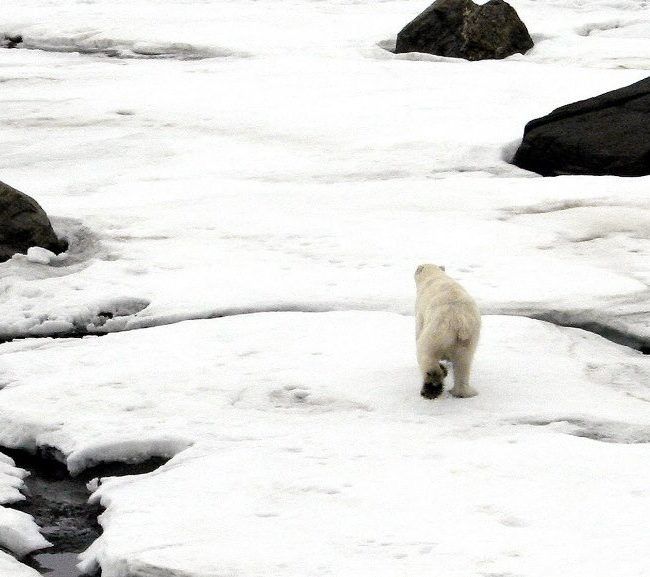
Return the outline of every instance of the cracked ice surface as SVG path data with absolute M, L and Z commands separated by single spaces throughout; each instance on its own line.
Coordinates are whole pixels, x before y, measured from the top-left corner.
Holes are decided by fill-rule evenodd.
M 648 501 L 645 478 L 649 442 L 650 358 L 586 332 L 519 317 L 487 316 L 473 374 L 480 396 L 463 402 L 446 396 L 433 403 L 418 397 L 419 376 L 413 361 L 413 319 L 389 312 L 269 313 L 188 322 L 96 338 L 24 341 L 6 344 L 0 362 L 16 379 L 0 393 L 1 444 L 57 447 L 74 473 L 103 459 L 140 460 L 152 455 L 177 456 L 152 474 L 104 481 L 95 495 L 108 509 L 101 519 L 105 532 L 83 557 L 85 569 L 100 564 L 106 577 L 235 574 L 288 576 L 310 574 L 424 574 L 434 571 L 453 576 L 504 573 L 532 576 L 555 574 L 591 575 L 600 567 L 618 567 L 623 575 L 638 575 L 642 568 L 643 532 L 627 530 L 646 522 Z
M 529 314 L 558 311 L 577 324 L 597 320 L 643 342 L 650 338 L 647 310 L 648 253 L 647 178 L 538 178 L 507 163 L 528 121 L 568 102 L 626 85 L 647 75 L 650 57 L 647 27 L 650 21 L 644 2 L 514 2 L 538 43 L 530 53 L 501 61 L 475 63 L 417 55 L 396 56 L 379 47 L 425 6 L 416 2 L 280 2 L 59 2 L 10 0 L 0 19 L 0 33 L 23 36 L 26 49 L 0 50 L 1 117 L 8 145 L 0 153 L 1 179 L 37 197 L 71 245 L 69 253 L 44 264 L 20 256 L 0 266 L 0 338 L 111 331 L 255 310 L 377 310 L 411 312 L 413 268 L 421 261 L 441 262 L 472 290 L 487 311 Z M 122 57 L 136 46 L 165 61 Z M 193 47 L 227 56 L 191 61 Z
M 527 121 L 563 104 L 636 82 L 650 70 L 649 8 L 645 0 L 512 0 L 537 44 L 531 52 L 502 61 L 472 63 L 424 55 L 387 52 L 398 30 L 430 2 L 360 1 L 4 0 L 0 36 L 23 37 L 18 49 L 0 50 L 0 116 L 5 144 L 0 151 L 0 179 L 37 198 L 70 243 L 68 254 L 38 259 L 20 255 L 0 265 L 0 339 L 169 326 L 80 340 L 30 340 L 0 345 L 0 442 L 30 449 L 58 448 L 73 473 L 99 461 L 177 455 L 151 475 L 104 482 L 95 496 L 109 508 L 101 520 L 107 531 L 85 556 L 85 568 L 101 564 L 105 577 L 370 575 L 519 576 L 642 576 L 648 511 L 648 358 L 589 334 L 523 318 L 487 317 L 475 372 L 479 398 L 420 400 L 412 338 L 413 269 L 419 262 L 439 262 L 475 295 L 486 312 L 530 315 L 618 334 L 636 343 L 648 343 L 648 178 L 537 177 L 508 164 Z M 9 463 L 0 476 L 0 495 L 16 496 L 21 480 Z M 0 553 L 0 574 L 34 573 Z M 336 311 L 336 313 L 281 312 L 181 323 L 185 319 L 270 311 Z M 8 513 L 9 535 L 21 524 Z

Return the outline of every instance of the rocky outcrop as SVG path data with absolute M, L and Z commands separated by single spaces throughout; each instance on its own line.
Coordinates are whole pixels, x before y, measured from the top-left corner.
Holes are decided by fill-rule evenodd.
M 23 40 L 22 35 L 10 35 L 4 34 L 0 39 L 0 47 L 9 48 L 15 48 L 22 44 Z
M 396 53 L 420 52 L 449 57 L 463 58 L 468 60 L 501 59 L 516 53 L 524 53 L 534 45 L 526 27 L 511 6 L 502 0 L 492 0 L 480 6 L 470 0 L 438 0 L 403 28 L 397 37 Z
M 547 176 L 568 175 L 598 175 L 639 176 L 650 175 L 650 77 L 632 85 L 585 100 L 564 106 L 541 118 L 533 120 L 526 125 L 523 140 L 512 162 L 522 168 Z
M 56 253 L 67 250 L 67 242 L 58 239 L 46 214 L 37 202 L 32 198 L 5 184 L 0 181 L 0 262 L 6 261 L 17 253 L 26 253 L 30 247 L 39 246 Z

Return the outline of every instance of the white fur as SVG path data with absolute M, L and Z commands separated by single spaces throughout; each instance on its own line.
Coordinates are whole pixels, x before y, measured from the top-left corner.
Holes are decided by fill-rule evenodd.
M 454 386 L 450 391 L 452 395 L 459 397 L 470 397 L 478 394 L 469 384 L 471 364 L 480 334 L 481 316 L 477 305 L 470 295 L 454 280 L 444 272 L 444 268 L 431 264 L 425 264 L 418 267 L 415 274 L 417 292 L 416 303 L 416 331 L 417 357 L 424 381 L 434 376 L 442 383 L 444 376 L 441 372 L 439 361 L 447 360 L 452 363 L 454 375 Z

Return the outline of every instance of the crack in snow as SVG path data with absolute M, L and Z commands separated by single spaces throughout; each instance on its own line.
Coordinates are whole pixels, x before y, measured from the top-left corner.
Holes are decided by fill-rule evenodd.
M 175 324 L 189 321 L 218 319 L 227 317 L 265 313 L 287 313 L 292 312 L 315 313 L 339 312 L 346 311 L 385 312 L 389 310 L 381 307 L 351 308 L 329 304 L 297 304 L 239 307 L 194 314 L 175 314 L 150 317 L 137 317 L 138 313 L 144 310 L 150 303 L 144 299 L 121 299 L 103 306 L 100 310 L 90 315 L 74 320 L 69 330 L 47 330 L 46 326 L 37 332 L 15 335 L 0 334 L 0 345 L 10 342 L 35 338 L 50 338 L 54 339 L 81 338 L 88 336 L 102 337 L 110 333 L 145 329 Z M 576 328 L 600 336 L 609 341 L 638 351 L 645 355 L 650 354 L 650 338 L 614 326 L 614 323 L 590 317 L 589 311 L 573 310 L 520 310 L 499 306 L 490 308 L 483 315 L 519 316 L 551 323 L 559 327 Z M 626 315 L 631 316 L 638 313 L 631 312 Z
M 74 52 L 84 55 L 96 55 L 120 59 L 155 59 L 198 60 L 222 57 L 248 57 L 249 54 L 220 47 L 201 46 L 185 42 L 163 42 L 128 40 L 106 37 L 99 31 L 93 30 L 68 36 L 57 35 L 5 32 L 0 39 L 0 48 L 13 49 L 41 50 L 48 52 L 70 53 Z
M 566 434 L 602 442 L 621 444 L 643 444 L 650 443 L 650 432 L 646 426 L 629 423 L 609 421 L 592 421 L 585 418 L 569 417 L 557 417 L 559 418 L 539 419 L 534 418 L 518 420 L 515 424 L 550 427 Z
M 89 495 L 98 485 L 100 477 L 109 477 L 146 474 L 161 468 L 169 459 L 161 457 L 151 457 L 136 463 L 104 463 L 93 467 L 74 477 L 67 470 L 64 457 L 58 450 L 51 447 L 40 447 L 35 455 L 22 450 L 2 448 L 3 452 L 12 458 L 16 465 L 30 473 L 25 479 L 23 489 L 26 499 L 9 505 L 11 509 L 31 515 L 40 528 L 40 532 L 53 546 L 39 550 L 26 557 L 23 562 L 45 575 L 55 570 L 71 577 L 82 574 L 76 567 L 79 562 L 78 555 L 99 538 L 102 532 L 98 518 L 105 509 L 98 501 L 89 501 Z
M 584 312 L 576 311 L 575 312 L 567 311 L 548 310 L 535 313 L 524 314 L 515 316 L 525 316 L 532 319 L 544 321 L 561 327 L 576 328 L 598 335 L 609 341 L 638 351 L 646 355 L 650 354 L 650 338 L 646 338 L 615 327 L 610 324 L 597 320 L 592 320 L 584 316 Z

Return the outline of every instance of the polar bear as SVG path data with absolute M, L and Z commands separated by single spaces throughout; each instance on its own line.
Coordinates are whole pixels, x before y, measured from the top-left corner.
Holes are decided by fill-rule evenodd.
M 423 376 L 422 397 L 434 399 L 442 393 L 444 379 L 447 374 L 446 367 L 439 362 L 446 359 L 452 363 L 454 375 L 454 385 L 450 392 L 457 397 L 472 397 L 478 393 L 469 385 L 470 368 L 480 334 L 481 316 L 477 305 L 468 293 L 455 281 L 444 272 L 445 268 L 430 264 L 422 264 L 416 268 L 415 279 L 417 292 L 416 301 L 416 330 L 417 360 Z

